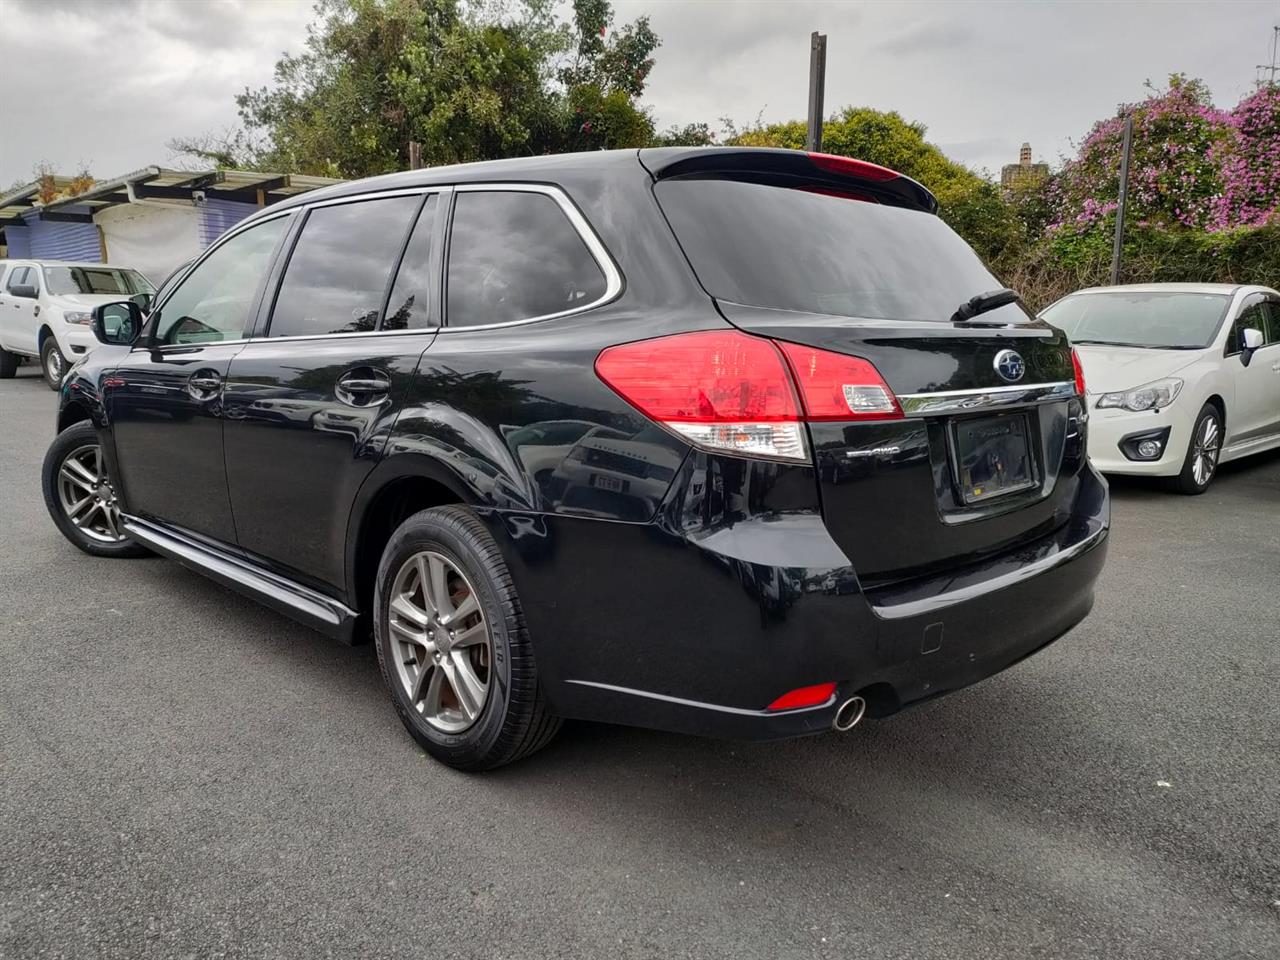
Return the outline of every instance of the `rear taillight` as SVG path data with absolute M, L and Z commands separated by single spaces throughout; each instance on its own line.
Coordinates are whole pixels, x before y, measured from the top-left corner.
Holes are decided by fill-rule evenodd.
M 816 706 L 824 704 L 834 696 L 837 685 L 833 682 L 828 682 L 792 690 L 776 699 L 766 708 L 771 711 L 785 710 Z
M 1082 363 L 1076 350 L 1072 347 L 1071 356 L 1074 374 L 1074 379 L 1076 392 L 1081 398 L 1085 398 L 1086 386 Z
M 809 460 L 803 421 L 890 419 L 902 415 L 896 399 L 870 363 L 860 359 L 745 334 L 733 329 L 688 333 L 619 345 L 601 351 L 595 366 L 598 377 L 643 413 L 699 447 L 743 455 L 798 461 Z
M 802 398 L 804 418 L 810 421 L 880 420 L 901 418 L 903 414 L 897 399 L 871 363 L 863 359 L 787 342 L 778 342 L 786 357 Z

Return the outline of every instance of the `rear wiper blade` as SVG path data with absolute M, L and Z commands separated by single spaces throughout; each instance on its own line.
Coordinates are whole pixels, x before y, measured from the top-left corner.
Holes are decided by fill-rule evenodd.
M 976 295 L 960 306 L 951 317 L 951 323 L 961 323 L 968 322 L 980 314 L 1020 301 L 1020 295 L 1014 290 L 1007 288 L 1001 288 Z

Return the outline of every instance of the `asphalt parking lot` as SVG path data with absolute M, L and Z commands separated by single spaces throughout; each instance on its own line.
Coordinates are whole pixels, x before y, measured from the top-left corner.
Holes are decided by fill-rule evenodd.
M 504 957 L 1245 958 L 1280 957 L 1280 455 L 1228 465 L 1205 497 L 1178 498 L 1142 482 L 1116 483 L 1110 555 L 1092 617 L 1049 650 L 978 686 L 846 734 L 762 746 L 706 741 L 614 727 L 572 723 L 543 754 L 489 776 L 463 776 L 428 760 L 401 728 L 382 690 L 372 649 L 340 647 L 165 560 L 94 560 L 64 542 L 44 513 L 37 471 L 53 429 L 55 397 L 29 365 L 0 389 L 0 957 Z

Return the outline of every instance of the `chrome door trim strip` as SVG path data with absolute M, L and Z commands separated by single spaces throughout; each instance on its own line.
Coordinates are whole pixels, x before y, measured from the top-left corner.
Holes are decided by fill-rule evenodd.
M 911 394 L 898 397 L 905 416 L 916 417 L 975 411 L 1018 405 L 1062 401 L 1076 396 L 1074 380 L 1057 382 Z

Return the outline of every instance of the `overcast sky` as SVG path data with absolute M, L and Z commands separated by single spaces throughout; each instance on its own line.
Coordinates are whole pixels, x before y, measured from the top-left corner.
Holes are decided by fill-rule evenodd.
M 1253 87 L 1257 64 L 1270 60 L 1271 27 L 1280 21 L 1280 0 L 1217 0 L 1213 2 L 823 2 L 767 0 L 615 0 L 618 24 L 646 12 L 662 41 L 646 98 L 660 126 L 731 117 L 739 124 L 804 117 L 806 106 L 809 33 L 816 29 L 828 34 L 827 112 L 849 104 L 896 111 L 928 126 L 928 137 L 956 160 L 996 172 L 1029 140 L 1037 158 L 1055 163 L 1095 120 L 1114 112 L 1117 102 L 1142 98 L 1144 81 L 1180 71 L 1206 79 L 1219 105 L 1230 106 Z M 268 81 L 279 53 L 302 47 L 311 0 L 0 0 L 0 189 L 29 176 L 41 159 L 70 174 L 85 164 L 100 180 L 172 159 L 164 145 L 170 138 L 228 129 L 237 123 L 233 94 Z

